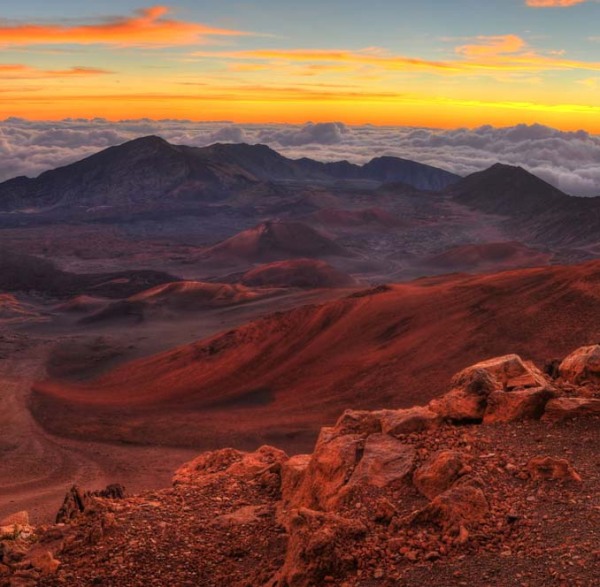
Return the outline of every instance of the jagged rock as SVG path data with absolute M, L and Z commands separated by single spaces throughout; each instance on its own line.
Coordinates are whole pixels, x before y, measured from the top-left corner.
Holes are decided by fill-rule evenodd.
M 63 503 L 56 516 L 56 523 L 65 523 L 73 519 L 85 510 L 88 500 L 86 492 L 82 491 L 79 487 L 74 485 L 67 493 L 64 498 Z
M 381 488 L 389 486 L 406 478 L 412 471 L 416 455 L 415 450 L 412 446 L 404 444 L 400 441 L 386 434 L 372 434 L 366 440 L 361 458 L 355 468 L 347 485 L 349 489 L 358 486 L 372 486 Z
M 312 456 L 308 454 L 301 454 L 292 456 L 282 464 L 281 471 L 281 491 L 282 501 L 285 505 L 291 500 L 294 494 L 303 480 Z
M 96 498 L 119 499 L 124 498 L 124 486 L 117 484 L 112 484 L 107 486 L 104 490 L 94 491 L 85 491 L 81 489 L 76 485 L 72 486 L 65 496 L 63 503 L 56 516 L 56 523 L 66 523 L 73 519 L 88 509 L 96 502 Z
M 541 390 L 549 390 L 551 384 L 532 363 L 523 361 L 519 356 L 512 354 L 483 361 L 465 369 L 454 376 L 452 381 L 453 389 L 441 397 L 431 401 L 429 406 L 432 411 L 447 420 L 459 422 L 481 422 L 485 416 L 490 396 L 494 395 L 491 407 L 490 421 L 507 421 L 511 413 L 519 420 L 520 413 L 529 414 L 537 410 L 537 400 L 541 403 L 547 394 L 541 394 Z M 522 394 L 512 398 L 500 395 L 502 393 L 513 394 L 524 390 L 539 390 L 540 394 Z M 502 415 L 502 409 L 507 410 Z
M 564 381 L 577 385 L 588 383 L 600 384 L 600 345 L 596 344 L 579 348 L 565 358 L 560 365 L 559 370 L 559 374 Z
M 265 445 L 251 453 L 245 452 L 229 448 L 204 453 L 192 461 L 185 464 L 176 471 L 173 480 L 173 484 L 191 484 L 200 485 L 211 483 L 215 477 L 224 475 L 246 479 L 251 479 L 269 471 L 280 471 L 282 465 L 288 458 L 285 452 L 270 446 Z
M 394 436 L 419 432 L 437 427 L 442 421 L 441 417 L 426 406 L 416 406 L 408 409 L 390 410 L 382 410 L 378 412 L 382 432 Z
M 379 412 L 356 410 L 345 410 L 341 417 L 339 418 L 334 427 L 338 434 L 369 434 L 381 432 L 382 426 L 379 416 Z
M 303 508 L 293 512 L 289 522 L 289 539 L 285 562 L 273 583 L 274 587 L 313 587 L 341 579 L 357 568 L 358 560 L 350 551 L 349 545 L 362 539 L 367 534 L 367 529 L 361 522 L 341 517 L 331 513 L 319 512 Z
M 470 472 L 471 468 L 467 464 L 465 456 L 455 451 L 449 450 L 444 450 L 435 454 L 419 468 L 415 472 L 413 476 L 413 482 L 416 488 L 427 498 L 432 499 L 447 490 L 462 476 Z
M 484 415 L 484 423 L 503 422 L 508 422 L 529 419 L 539 419 L 544 413 L 545 407 L 548 401 L 553 398 L 555 394 L 552 390 L 545 388 L 534 388 L 507 392 L 501 391 L 495 391 L 490 394 L 487 399 L 487 406 Z
M 340 490 L 348 483 L 357 464 L 362 456 L 364 448 L 364 438 L 358 434 L 337 435 L 336 428 L 322 428 L 314 451 L 302 480 L 290 501 L 290 506 L 295 508 L 302 507 L 319 510 L 328 510 L 334 505 L 339 496 Z
M 532 480 L 571 480 L 579 482 L 582 480 L 581 477 L 566 459 L 560 459 L 548 456 L 544 457 L 533 457 L 527 464 L 527 470 Z
M 487 500 L 482 490 L 471 485 L 466 485 L 455 486 L 434 498 L 430 504 L 415 514 L 412 518 L 413 523 L 433 523 L 441 527 L 444 532 L 451 534 L 459 534 L 462 527 L 466 528 L 484 521 L 489 509 Z
M 563 420 L 578 417 L 600 415 L 600 399 L 592 398 L 569 397 L 553 398 L 546 404 L 543 419 L 548 420 Z

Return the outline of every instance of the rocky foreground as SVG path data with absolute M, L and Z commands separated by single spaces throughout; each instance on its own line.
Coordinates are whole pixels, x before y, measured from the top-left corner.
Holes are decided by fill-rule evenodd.
M 195 586 L 302 587 L 328 585 L 375 587 L 413 585 L 597 586 L 600 573 L 600 345 L 580 348 L 561 362 L 550 362 L 543 371 L 513 354 L 476 364 L 455 375 L 451 391 L 426 405 L 403 410 L 346 411 L 333 427 L 322 429 L 313 454 L 289 457 L 282 451 L 267 445 L 250 454 L 228 448 L 203 454 L 177 471 L 170 489 L 127 497 L 118 485 L 93 494 L 72 488 L 53 526 L 31 527 L 25 511 L 0 521 L 0 586 Z

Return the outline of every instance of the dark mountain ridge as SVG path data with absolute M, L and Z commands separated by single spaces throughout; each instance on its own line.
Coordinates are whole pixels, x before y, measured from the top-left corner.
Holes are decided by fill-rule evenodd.
M 486 170 L 472 174 L 445 190 L 455 201 L 480 211 L 509 217 L 515 229 L 522 233 L 528 234 L 532 241 L 564 246 L 581 246 L 597 242 L 600 234 L 600 198 L 570 196 L 522 168 L 501 164 L 496 164 Z
M 418 189 L 439 190 L 457 181 L 459 177 L 446 171 L 411 161 L 390 157 L 376 159 L 362 167 L 344 161 L 336 163 L 323 163 L 308 159 L 290 160 L 264 145 L 230 144 L 216 144 L 202 148 L 172 145 L 158 136 L 147 136 L 107 149 L 70 165 L 46 172 L 35 178 L 19 177 L 0 184 L 0 210 L 7 211 L 26 208 L 50 208 L 60 206 L 80 206 L 89 207 L 143 204 L 153 201 L 196 199 L 202 201 L 210 201 L 260 182 L 298 181 L 309 182 L 332 182 L 342 179 L 365 179 L 379 182 L 402 181 Z

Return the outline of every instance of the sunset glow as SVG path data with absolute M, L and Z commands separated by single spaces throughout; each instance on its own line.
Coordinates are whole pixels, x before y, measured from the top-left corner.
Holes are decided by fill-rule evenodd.
M 394 2 L 378 0 L 367 6 L 353 0 L 343 10 L 354 13 L 351 21 L 340 9 L 340 2 L 326 1 L 315 7 L 290 5 L 286 2 L 237 3 L 229 0 L 217 3 L 185 1 L 156 5 L 130 0 L 89 5 L 64 0 L 28 10 L 17 5 L 3 8 L 0 14 L 0 79 L 0 115 L 39 119 L 59 119 L 67 117 L 147 118 L 181 118 L 243 122 L 296 122 L 341 119 L 350 124 L 421 125 L 446 127 L 540 122 L 564 129 L 582 128 L 600 133 L 600 42 L 594 30 L 600 11 L 598 2 L 577 0 L 543 0 L 489 1 L 474 11 L 472 2 Z

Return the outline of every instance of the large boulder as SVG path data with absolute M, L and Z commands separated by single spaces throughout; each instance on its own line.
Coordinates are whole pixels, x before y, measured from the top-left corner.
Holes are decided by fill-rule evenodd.
M 413 476 L 413 482 L 416 488 L 427 498 L 432 499 L 447 490 L 461 477 L 471 471 L 471 467 L 467 464 L 467 460 L 465 456 L 458 452 L 450 450 L 444 450 L 436 453 L 420 467 L 416 470 Z
M 544 413 L 547 402 L 556 395 L 551 389 L 540 387 L 538 388 L 526 389 L 508 392 L 500 391 L 495 391 L 490 394 L 487 399 L 487 406 L 484 415 L 484 423 L 503 422 L 507 422 L 530 419 L 540 419 Z
M 307 466 L 303 463 L 297 463 L 302 469 L 300 481 L 293 481 L 296 471 L 288 470 L 284 473 L 284 494 L 289 508 L 305 507 L 316 510 L 330 511 L 346 501 L 358 490 L 365 487 L 383 488 L 401 482 L 411 474 L 415 459 L 415 449 L 393 437 L 382 433 L 372 434 L 366 437 L 360 434 L 338 434 L 336 427 L 322 429 L 313 454 Z
M 577 385 L 581 385 L 587 383 L 600 384 L 600 345 L 596 344 L 579 348 L 565 358 L 561 363 L 559 367 L 559 374 L 563 381 Z
M 539 417 L 543 411 L 543 406 L 549 397 L 551 385 L 539 369 L 529 362 L 524 362 L 519 356 L 512 354 L 483 361 L 465 369 L 453 377 L 453 389 L 443 396 L 432 401 L 429 405 L 430 409 L 444 419 L 457 422 L 481 422 L 489 408 L 489 421 L 507 421 L 531 417 Z M 512 398 L 507 396 L 514 393 L 519 394 Z M 531 393 L 521 393 L 528 390 Z
M 579 417 L 588 416 L 600 416 L 600 399 L 593 398 L 573 397 L 561 397 L 552 399 L 545 405 L 545 412 L 543 416 L 543 420 L 553 420 L 557 421 Z

